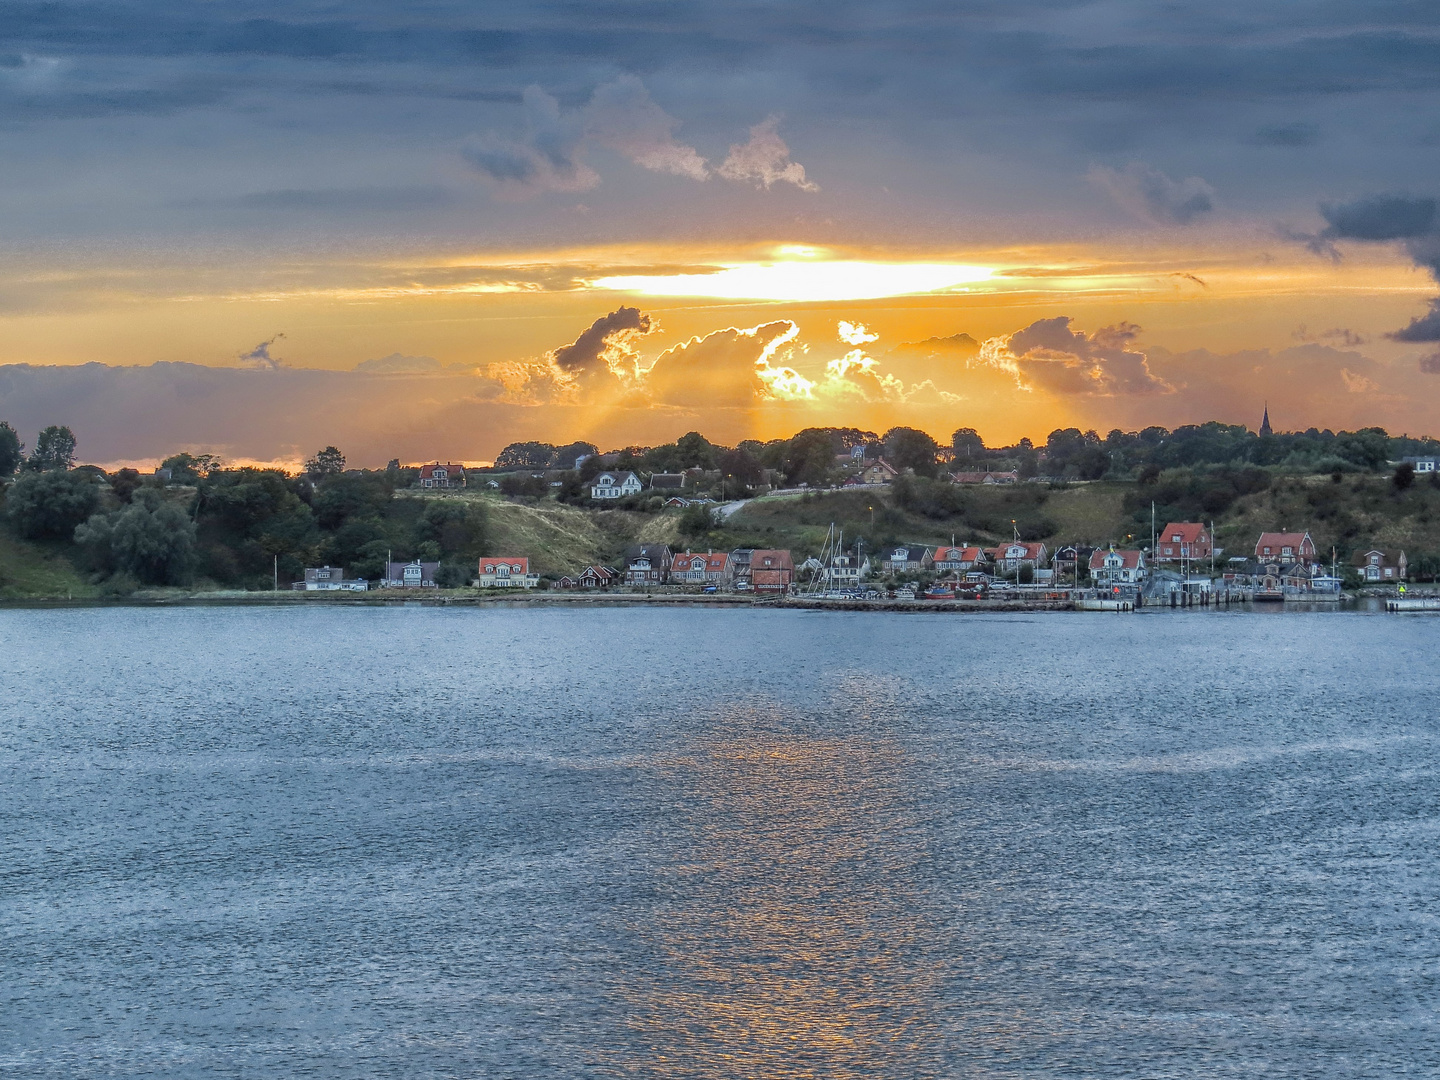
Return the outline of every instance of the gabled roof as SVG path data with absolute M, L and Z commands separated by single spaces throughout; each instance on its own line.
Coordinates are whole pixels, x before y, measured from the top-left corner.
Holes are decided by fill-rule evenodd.
M 443 463 L 437 462 L 423 465 L 420 470 L 420 479 L 430 479 L 434 477 L 435 470 L 442 469 L 446 472 L 447 476 L 464 476 L 464 465 L 452 463 Z
M 1385 549 L 1368 549 L 1357 553 L 1352 558 L 1352 565 L 1369 565 L 1369 556 L 1378 554 L 1382 559 L 1380 566 L 1397 566 L 1400 558 L 1404 557 L 1404 552 Z
M 1047 549 L 1043 542 L 1016 542 L 1012 541 L 986 550 L 987 555 L 996 561 L 1013 557 L 1008 554 L 1012 548 L 1024 548 L 1026 553 L 1014 557 L 1026 560 L 1040 560 Z
M 756 549 L 750 555 L 750 565 L 753 570 L 771 570 L 794 569 L 793 559 L 791 553 L 788 549 Z
M 897 557 L 907 561 L 922 561 L 932 549 L 927 545 L 912 545 L 896 545 L 882 549 L 887 561 L 894 561 Z
M 1263 532 L 1256 543 L 1255 552 L 1259 555 L 1265 547 L 1269 546 L 1274 553 L 1287 546 L 1294 549 L 1298 552 L 1304 541 L 1310 540 L 1309 534 L 1302 532 Z M 1313 548 L 1313 539 L 1310 544 Z
M 608 476 L 612 478 L 613 482 L 613 486 L 623 486 L 630 479 L 634 479 L 638 484 L 638 479 L 632 471 L 622 471 L 609 470 L 599 474 L 591 481 L 591 486 L 602 486 L 599 482 L 601 477 Z
M 652 474 L 650 478 L 650 488 L 655 489 L 680 489 L 684 487 L 685 473 L 666 473 L 658 472 Z
M 1105 568 L 1107 558 L 1112 556 L 1119 557 L 1119 566 L 1126 569 L 1137 569 L 1143 557 L 1143 552 L 1136 550 L 1105 550 L 1097 549 L 1091 554 L 1089 568 L 1093 571 Z
M 627 564 L 631 563 L 640 558 L 646 558 L 650 560 L 653 567 L 660 568 L 665 566 L 670 560 L 671 551 L 667 544 L 657 543 L 648 543 L 629 546 L 624 553 L 624 558 Z
M 984 549 L 976 546 L 961 547 L 951 546 L 943 546 L 936 549 L 934 553 L 934 562 L 970 562 L 983 561 L 986 557 Z
M 695 553 L 689 552 L 674 553 L 672 564 L 672 570 L 678 572 L 687 572 L 699 568 L 708 573 L 715 572 L 724 572 L 729 562 L 730 557 L 728 552 Z
M 1176 542 L 1173 538 L 1179 534 L 1181 544 L 1190 544 L 1199 542 L 1209 537 L 1204 523 L 1178 522 L 1171 522 L 1166 524 L 1159 536 L 1159 543 L 1172 543 Z
M 479 569 L 481 574 L 491 574 L 496 572 L 500 566 L 509 566 L 511 572 L 529 574 L 529 557 L 494 556 L 492 557 L 484 557 L 479 560 Z

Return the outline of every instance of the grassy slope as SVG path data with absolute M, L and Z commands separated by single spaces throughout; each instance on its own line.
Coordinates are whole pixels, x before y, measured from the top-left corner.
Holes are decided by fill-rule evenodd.
M 80 574 L 65 555 L 46 546 L 18 539 L 4 529 L 0 529 L 0 599 L 15 600 L 38 598 L 94 598 L 100 591 Z
M 1269 530 L 1309 531 L 1321 552 L 1327 554 L 1333 545 L 1342 553 L 1374 547 L 1406 551 L 1411 558 L 1419 553 L 1440 551 L 1440 488 L 1422 480 L 1405 492 L 1397 491 L 1386 476 L 1349 476 L 1336 485 L 1328 476 L 1279 478 L 1269 491 L 1241 499 L 1217 525 L 1217 540 L 1232 554 L 1249 554 L 1260 531 Z

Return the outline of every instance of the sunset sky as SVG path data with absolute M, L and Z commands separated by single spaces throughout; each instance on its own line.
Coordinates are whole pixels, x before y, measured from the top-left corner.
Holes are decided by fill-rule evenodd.
M 1071 425 L 1104 430 L 1217 419 L 1255 426 L 1265 402 L 1279 428 L 1384 426 L 1398 433 L 1440 434 L 1440 286 L 1440 5 L 1418 2 L 1165 4 L 1154 2 L 753 3 L 631 2 L 18 3 L 0 12 L 0 412 L 29 442 L 45 423 L 72 425 L 87 461 L 145 463 L 179 449 L 215 451 L 231 460 L 293 462 L 332 442 L 360 466 L 435 458 L 482 462 L 512 439 L 655 444 L 695 428 L 729 443 L 821 424 L 921 426 L 942 440 L 967 425 L 997 444 Z

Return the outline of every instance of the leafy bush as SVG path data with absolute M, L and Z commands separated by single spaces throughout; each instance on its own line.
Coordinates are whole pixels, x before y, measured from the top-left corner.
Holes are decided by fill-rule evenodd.
M 6 513 L 14 528 L 23 536 L 34 539 L 71 537 L 78 525 L 87 520 L 97 507 L 99 496 L 98 487 L 89 475 L 56 470 L 24 473 L 10 487 L 6 501 Z
M 74 540 L 85 550 L 96 567 L 108 573 L 123 573 L 145 584 L 179 584 L 189 579 L 195 563 L 197 529 L 185 511 L 156 491 L 146 490 L 138 493 L 129 506 L 110 514 L 96 514 L 75 529 Z

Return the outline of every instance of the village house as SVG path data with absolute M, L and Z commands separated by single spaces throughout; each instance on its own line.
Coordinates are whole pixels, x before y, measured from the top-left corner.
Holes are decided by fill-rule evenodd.
M 686 476 L 684 472 L 676 473 L 651 473 L 649 487 L 654 491 L 681 491 L 685 486 Z
M 867 465 L 860 471 L 859 476 L 861 482 L 868 485 L 879 485 L 890 484 L 899 474 L 897 470 L 882 458 L 874 463 Z
M 984 549 L 977 546 L 947 547 L 941 546 L 934 551 L 933 566 L 937 573 L 958 573 L 974 569 L 978 570 L 983 568 L 987 561 Z
M 481 558 L 478 562 L 478 584 L 480 588 L 509 587 L 533 588 L 538 585 L 539 575 L 530 571 L 528 557 L 493 556 Z
M 950 473 L 951 482 L 958 484 L 976 484 L 987 485 L 1010 484 L 1019 483 L 1018 471 L 1012 471 L 992 472 L 988 469 L 982 472 L 967 471 Z
M 428 562 L 416 560 L 411 562 L 387 562 L 384 577 L 380 583 L 382 588 L 436 588 L 436 576 L 439 570 L 440 562 Z
M 591 482 L 591 497 L 595 499 L 616 499 L 639 493 L 642 489 L 642 485 L 635 473 L 628 471 L 615 472 L 607 471 L 597 475 Z
M 1145 553 L 1137 550 L 1111 550 L 1095 550 L 1090 557 L 1089 568 L 1092 578 L 1096 584 L 1104 587 L 1138 584 L 1146 578 L 1148 571 Z
M 1203 523 L 1171 522 L 1158 534 L 1154 556 L 1156 562 L 1207 559 L 1212 555 L 1212 540 L 1206 527 Z
M 1088 567 L 1089 560 L 1096 549 L 1092 546 L 1071 544 L 1063 546 L 1055 550 L 1051 558 L 1051 566 L 1056 575 L 1063 580 L 1075 574 L 1077 567 L 1083 565 Z
M 987 550 L 986 554 L 997 570 L 1004 573 L 1014 573 L 1024 566 L 1038 571 L 1048 563 L 1048 550 L 1044 542 L 1027 542 L 1016 541 Z
M 924 545 L 902 545 L 887 550 L 884 559 L 888 571 L 893 574 L 900 573 L 919 573 L 929 571 L 934 565 L 934 550 Z
M 1379 549 L 1373 549 L 1356 554 L 1353 562 L 1363 580 L 1367 583 L 1399 582 L 1405 580 L 1408 567 L 1406 553 L 1402 551 L 1395 553 Z
M 830 558 L 829 565 L 817 567 L 823 580 L 828 588 L 839 589 L 854 588 L 871 574 L 871 565 L 868 557 L 860 558 L 850 554 L 838 554 Z
M 1257 562 L 1277 562 L 1283 565 L 1299 563 L 1308 566 L 1314 565 L 1316 560 L 1316 547 L 1308 532 L 1301 533 L 1287 532 L 1266 532 L 1261 534 L 1255 545 L 1254 556 Z
M 757 593 L 788 593 L 795 582 L 795 568 L 790 550 L 757 549 L 750 553 L 749 561 L 751 588 Z
M 691 553 L 687 551 L 673 555 L 670 574 L 670 583 L 675 584 L 723 586 L 729 584 L 731 567 L 729 554 L 724 552 Z
M 1404 457 L 1401 461 L 1412 465 L 1416 474 L 1435 474 L 1437 470 L 1437 457 Z
M 345 579 L 343 568 L 333 568 L 327 565 L 320 568 L 305 568 L 303 581 L 292 582 L 292 589 L 298 591 L 367 591 L 369 587 L 368 582 L 362 579 Z
M 463 488 L 467 485 L 464 465 L 436 462 L 421 466 L 418 483 L 421 488 L 432 489 L 444 489 Z
M 644 586 L 664 584 L 667 580 L 673 557 L 671 549 L 665 544 L 650 543 L 632 546 L 626 549 L 625 555 L 624 584 Z
M 562 589 L 592 589 L 605 588 L 618 583 L 620 576 L 619 572 L 613 568 L 593 563 L 576 574 L 563 576 L 557 580 L 556 587 Z

